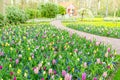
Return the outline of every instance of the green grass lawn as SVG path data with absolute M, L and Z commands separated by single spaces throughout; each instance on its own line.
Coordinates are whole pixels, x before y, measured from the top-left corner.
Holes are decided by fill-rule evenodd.
M 120 40 L 120 22 L 102 22 L 104 21 L 100 22 L 80 22 L 76 21 L 78 22 L 63 22 L 63 26 L 64 25 L 70 28 L 81 31 L 93 34 L 101 36 L 103 36 L 115 38 L 119 38 Z

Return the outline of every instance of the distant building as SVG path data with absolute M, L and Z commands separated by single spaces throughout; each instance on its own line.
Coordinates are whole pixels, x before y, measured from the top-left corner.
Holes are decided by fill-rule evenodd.
M 68 14 L 70 16 L 76 16 L 77 14 L 77 7 L 71 2 L 62 2 L 58 4 L 66 8 L 66 14 Z

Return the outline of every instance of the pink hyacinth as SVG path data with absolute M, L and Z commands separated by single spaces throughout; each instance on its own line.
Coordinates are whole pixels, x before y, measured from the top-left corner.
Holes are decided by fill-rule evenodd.
M 64 70 L 62 70 L 62 76 L 65 76 L 66 75 L 66 71 Z
M 44 78 L 40 79 L 43 80 L 44 80 Z
M 4 67 L 0 66 L 0 70 Z
M 111 51 L 111 48 L 109 48 L 107 49 L 108 53 Z
M 53 70 L 52 72 L 52 69 L 49 69 L 49 74 L 52 74 Z
M 54 58 L 52 62 L 53 65 L 56 64 L 56 60 Z
M 71 76 L 68 72 L 65 76 L 64 80 L 72 80 L 72 74 Z
M 93 80 L 97 80 L 96 76 L 95 78 L 94 76 Z
M 86 73 L 82 73 L 82 80 L 86 80 Z
M 13 80 L 17 80 L 17 78 L 15 76 Z
M 54 75 L 58 74 L 57 73 L 55 69 L 54 71 Z
M 17 65 L 19 63 L 19 59 L 16 59 L 15 63 L 16 62 Z

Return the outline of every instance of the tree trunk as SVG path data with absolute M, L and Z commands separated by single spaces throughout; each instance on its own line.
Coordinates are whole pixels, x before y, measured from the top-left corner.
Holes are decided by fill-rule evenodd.
M 108 15 L 108 0 L 106 0 L 106 18 Z
M 101 4 L 100 0 L 98 0 L 98 10 L 100 10 L 100 6 Z

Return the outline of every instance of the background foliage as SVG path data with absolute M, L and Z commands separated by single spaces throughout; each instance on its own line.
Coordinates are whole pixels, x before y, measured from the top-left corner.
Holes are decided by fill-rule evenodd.
M 21 10 L 20 8 L 13 6 L 9 6 L 6 10 L 6 18 L 8 23 L 14 23 L 15 24 L 20 23 L 24 23 L 28 18 L 28 17 L 24 10 Z

